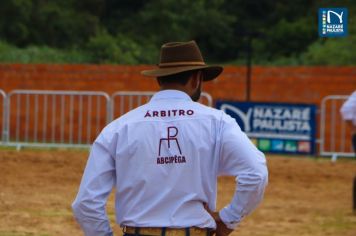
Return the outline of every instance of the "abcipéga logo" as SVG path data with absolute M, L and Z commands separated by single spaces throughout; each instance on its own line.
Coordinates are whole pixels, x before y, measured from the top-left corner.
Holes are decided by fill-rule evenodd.
M 159 143 L 157 162 L 157 164 L 172 164 L 179 163 L 177 164 L 186 163 L 186 158 L 182 153 L 178 138 L 179 131 L 177 127 L 173 126 L 168 126 L 167 129 L 166 135 L 162 138 L 160 138 Z M 179 154 L 171 155 L 162 155 L 162 149 L 166 151 L 168 153 L 177 152 L 177 150 Z

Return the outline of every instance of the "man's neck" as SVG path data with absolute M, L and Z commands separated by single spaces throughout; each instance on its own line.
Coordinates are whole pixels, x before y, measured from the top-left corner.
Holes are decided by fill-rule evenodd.
M 181 85 L 177 85 L 173 84 L 175 85 L 171 84 L 173 85 L 169 85 L 161 86 L 160 89 L 161 91 L 166 90 L 176 90 L 184 92 L 188 94 L 189 96 L 189 92 L 188 90 L 185 86 Z

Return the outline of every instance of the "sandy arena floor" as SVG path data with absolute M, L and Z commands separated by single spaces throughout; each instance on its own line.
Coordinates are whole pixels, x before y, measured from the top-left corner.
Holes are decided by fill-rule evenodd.
M 329 159 L 298 158 L 269 156 L 268 160 L 270 173 L 270 179 L 264 202 L 253 214 L 245 219 L 239 228 L 233 235 L 246 236 L 304 236 L 308 235 L 315 236 L 331 235 L 336 236 L 356 236 L 356 214 L 352 214 L 352 182 L 356 172 L 356 160 L 339 160 L 335 163 L 331 163 Z M 10 150 L 0 150 L 0 236 L 49 235 L 82 235 L 80 230 L 72 215 L 70 205 L 75 197 L 87 156 L 87 151 L 41 150 L 24 150 L 19 152 Z M 230 200 L 234 189 L 234 182 L 232 178 L 219 178 L 219 192 L 218 207 L 220 208 Z M 121 235 L 121 230 L 114 224 L 113 196 L 111 196 L 108 206 L 109 215 L 117 235 Z

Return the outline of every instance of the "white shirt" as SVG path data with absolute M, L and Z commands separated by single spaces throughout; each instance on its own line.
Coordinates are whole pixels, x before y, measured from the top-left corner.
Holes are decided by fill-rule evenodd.
M 127 113 L 104 128 L 93 144 L 80 186 L 78 194 L 72 206 L 76 218 L 86 235 L 113 235 L 105 210 L 108 195 L 114 187 L 116 195 L 115 202 L 116 220 L 121 226 L 152 227 L 172 227 L 177 228 L 194 226 L 204 228 L 216 228 L 215 221 L 204 208 L 203 203 L 207 203 L 211 211 L 216 209 L 217 176 L 222 175 L 236 176 L 238 185 L 231 203 L 218 213 L 226 225 L 232 229 L 238 225 L 242 218 L 250 213 L 262 199 L 268 176 L 265 157 L 251 142 L 241 130 L 234 119 L 221 111 L 192 101 L 187 94 L 174 90 L 165 90 L 155 94 L 148 103 Z
M 349 97 L 347 100 L 342 106 L 340 110 L 341 113 L 344 120 L 348 120 L 352 121 L 353 125 L 356 126 L 356 91 L 354 91 Z

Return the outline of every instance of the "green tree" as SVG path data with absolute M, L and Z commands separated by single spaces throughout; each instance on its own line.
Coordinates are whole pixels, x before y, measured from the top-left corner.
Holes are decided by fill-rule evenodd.
M 115 33 L 125 34 L 137 42 L 142 45 L 160 45 L 165 42 L 170 41 L 179 41 L 195 39 L 204 51 L 209 51 L 206 57 L 213 60 L 223 54 L 224 46 L 227 40 L 232 41 L 233 36 L 231 26 L 234 20 L 234 16 L 226 15 L 222 7 L 224 1 L 220 0 L 213 0 L 209 1 L 201 0 L 194 1 L 184 0 L 177 2 L 173 0 L 157 0 L 155 1 L 147 1 L 144 3 L 140 1 L 130 9 L 133 11 L 128 11 L 129 6 L 120 11 L 125 17 L 120 17 L 116 11 L 119 19 Z
M 14 44 L 21 46 L 26 45 L 28 42 L 29 36 L 31 32 L 31 28 L 28 27 L 31 22 L 32 1 L 24 0 L 2 0 L 0 4 L 0 15 L 2 16 L 0 19 L 0 37 L 9 41 Z
M 194 1 L 182 0 L 178 2 L 174 0 L 24 0 L 1 0 L 0 5 L 0 40 L 24 49 L 37 47 L 45 49 L 36 51 L 33 55 L 51 51 L 51 56 L 58 48 L 67 51 L 76 50 L 85 54 L 84 59 L 88 55 L 92 55 L 90 62 L 110 63 L 156 63 L 159 55 L 159 45 L 168 41 L 182 41 L 194 39 L 198 42 L 207 61 L 220 63 L 237 62 L 243 63 L 250 45 L 252 45 L 254 62 L 260 64 L 281 64 L 326 63 L 327 52 L 341 53 L 338 57 L 345 58 L 339 60 L 353 63 L 352 50 L 344 51 L 345 47 L 353 49 L 353 35 L 355 31 L 350 30 L 350 35 L 344 39 L 319 39 L 317 28 L 317 13 L 319 7 L 348 7 L 350 19 L 349 26 L 355 25 L 351 18 L 356 14 L 356 0 L 296 0 L 292 2 L 285 0 L 261 0 L 257 1 L 235 0 L 198 0 Z M 56 49 L 52 51 L 48 47 Z
M 50 45 L 48 46 L 67 48 L 77 46 L 86 42 L 89 38 L 97 33 L 99 26 L 99 21 L 97 17 L 86 12 L 77 10 L 71 4 L 65 5 L 57 2 L 60 1 L 52 1 L 45 4 L 39 0 L 34 5 L 32 23 L 33 30 L 31 32 L 32 43 L 43 45 Z

